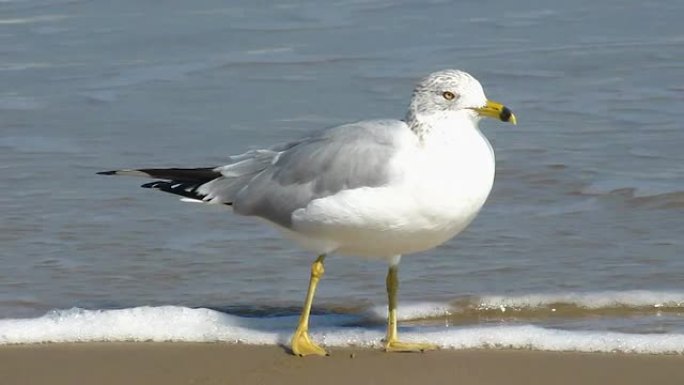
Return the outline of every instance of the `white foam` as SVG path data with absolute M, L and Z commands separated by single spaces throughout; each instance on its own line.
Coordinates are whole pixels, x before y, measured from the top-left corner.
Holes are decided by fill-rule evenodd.
M 397 310 L 397 319 L 400 321 L 413 320 L 438 317 L 443 316 L 447 316 L 451 314 L 451 308 L 447 303 L 427 302 L 421 302 L 419 303 L 401 303 Z M 384 321 L 387 317 L 388 313 L 387 305 L 379 305 L 371 308 L 368 313 L 369 318 L 376 320 Z
M 194 309 L 171 306 L 162 307 L 144 307 L 116 310 L 85 310 L 76 308 L 68 310 L 53 311 L 41 317 L 32 319 L 14 319 L 0 320 L 0 344 L 23 343 L 60 342 L 112 341 L 226 341 L 241 342 L 246 335 L 251 343 L 271 344 L 277 342 L 277 334 L 270 330 L 262 331 L 242 326 L 241 318 L 206 309 Z
M 51 312 L 41 317 L 32 319 L 12 319 L 0 320 L 0 344 L 61 342 L 116 341 L 194 341 L 198 342 L 219 341 L 233 343 L 262 344 L 286 344 L 297 321 L 297 316 L 255 318 L 234 316 L 207 309 L 194 309 L 171 306 L 159 307 L 144 307 L 116 310 L 92 310 L 74 309 Z M 402 328 L 401 333 L 403 339 L 411 341 L 429 341 L 443 348 L 458 349 L 485 348 L 510 348 L 555 351 L 663 353 L 684 353 L 684 334 L 634 334 L 610 332 L 576 331 L 549 329 L 536 326 L 521 326 L 453 327 L 416 327 Z M 384 328 L 347 327 L 354 316 L 338 315 L 312 316 L 312 337 L 329 347 L 350 346 L 378 347 L 384 334 Z
M 441 347 L 457 349 L 476 348 L 506 348 L 554 351 L 607 352 L 642 353 L 684 353 L 684 334 L 632 334 L 612 332 L 572 331 L 542 328 L 537 326 L 525 325 L 521 326 L 479 327 L 456 330 L 439 331 L 422 334 L 422 338 L 431 341 L 437 341 Z
M 483 309 L 530 308 L 548 306 L 554 304 L 566 304 L 591 309 L 618 307 L 652 307 L 656 308 L 669 307 L 684 307 L 684 292 L 665 292 L 632 290 L 634 291 L 611 291 L 586 293 L 531 294 L 516 296 L 501 296 L 497 295 L 483 296 L 479 298 L 479 308 Z

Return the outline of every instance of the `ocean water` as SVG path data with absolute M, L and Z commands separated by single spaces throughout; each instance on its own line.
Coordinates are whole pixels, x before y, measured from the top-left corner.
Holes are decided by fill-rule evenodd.
M 314 256 L 302 252 L 260 221 L 232 215 L 227 208 L 181 203 L 172 196 L 138 188 L 139 179 L 97 177 L 96 171 L 135 166 L 209 166 L 223 164 L 229 155 L 291 139 L 317 128 L 368 118 L 402 118 L 415 80 L 436 69 L 461 67 L 481 80 L 489 97 L 507 104 L 519 117 L 517 127 L 484 121 L 482 127 L 497 153 L 497 178 L 490 200 L 474 223 L 461 235 L 437 249 L 403 258 L 400 274 L 400 331 L 407 339 L 432 341 L 446 348 L 499 347 L 554 350 L 684 353 L 684 138 L 681 111 L 684 100 L 684 3 L 676 0 L 634 2 L 448 1 L 248 2 L 124 1 L 2 0 L 0 10 L 0 344 L 72 341 L 218 341 L 270 344 L 286 342 L 296 322 Z M 384 333 L 386 267 L 383 263 L 331 256 L 317 294 L 311 326 L 314 337 L 329 346 L 377 346 Z

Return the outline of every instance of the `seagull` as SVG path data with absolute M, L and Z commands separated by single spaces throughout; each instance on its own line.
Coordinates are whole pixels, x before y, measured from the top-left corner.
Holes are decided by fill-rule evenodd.
M 432 73 L 417 83 L 404 120 L 366 120 L 320 130 L 298 140 L 264 149 L 253 150 L 231 157 L 228 164 L 216 167 L 127 169 L 101 172 L 97 174 L 142 176 L 157 179 L 141 186 L 181 196 L 182 200 L 227 205 L 237 214 L 262 218 L 305 249 L 318 256 L 312 264 L 307 293 L 297 327 L 291 339 L 291 352 L 298 356 L 327 355 L 326 351 L 311 339 L 309 333 L 309 316 L 316 288 L 324 273 L 324 260 L 329 254 L 347 255 L 387 261 L 389 267 L 386 279 L 388 302 L 387 330 L 383 350 L 406 352 L 436 349 L 432 344 L 400 341 L 397 330 L 398 266 L 402 256 L 435 248 L 458 234 L 470 224 L 484 204 L 491 190 L 495 175 L 495 157 L 491 145 L 478 128 L 479 121 L 485 116 L 516 125 L 516 116 L 504 105 L 487 99 L 479 81 L 465 71 L 448 69 Z

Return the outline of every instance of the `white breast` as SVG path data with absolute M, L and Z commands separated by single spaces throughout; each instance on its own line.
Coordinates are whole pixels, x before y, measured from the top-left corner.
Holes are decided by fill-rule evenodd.
M 335 195 L 313 201 L 309 206 L 296 212 L 293 216 L 293 229 L 285 232 L 304 246 L 320 253 L 333 252 L 350 255 L 385 258 L 397 255 L 404 255 L 433 248 L 445 242 L 463 230 L 475 217 L 487 198 L 492 186 L 494 177 L 494 156 L 490 145 L 476 127 L 468 128 L 438 127 L 421 141 L 402 149 L 391 162 L 396 174 L 391 184 L 380 188 L 362 188 L 343 191 Z

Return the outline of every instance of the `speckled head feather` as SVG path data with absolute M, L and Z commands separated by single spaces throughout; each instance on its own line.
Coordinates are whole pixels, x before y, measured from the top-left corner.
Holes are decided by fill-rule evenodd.
M 463 71 L 452 69 L 448 69 L 432 73 L 421 80 L 414 89 L 413 96 L 409 106 L 406 121 L 410 125 L 420 124 L 421 117 L 438 113 L 476 108 L 484 106 L 487 100 L 481 85 L 473 76 Z

